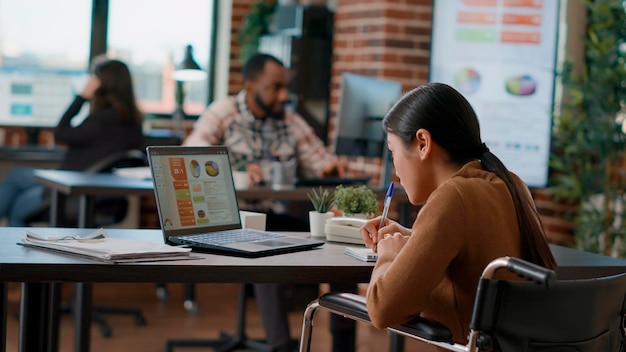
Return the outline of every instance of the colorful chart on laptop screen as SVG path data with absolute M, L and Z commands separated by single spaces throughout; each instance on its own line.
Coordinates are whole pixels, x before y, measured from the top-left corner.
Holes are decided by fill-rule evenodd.
M 537 83 L 535 79 L 528 75 L 523 75 L 521 76 L 517 76 L 506 79 L 506 91 L 510 94 L 518 96 L 526 96 L 531 95 L 535 93 L 537 87 Z
M 190 163 L 190 169 L 193 176 L 193 177 L 198 178 L 200 175 L 200 164 L 195 160 L 191 160 Z
M 219 169 L 218 164 L 214 161 L 208 161 L 205 163 L 205 167 L 207 175 L 214 177 L 218 175 L 219 173 Z
M 472 93 L 477 91 L 480 86 L 481 80 L 480 74 L 474 69 L 470 68 L 463 68 L 457 72 L 454 78 L 455 86 L 459 90 L 464 93 Z

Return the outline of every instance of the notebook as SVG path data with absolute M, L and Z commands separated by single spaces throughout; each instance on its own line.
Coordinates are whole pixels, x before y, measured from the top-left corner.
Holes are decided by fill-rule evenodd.
M 192 147 L 188 146 L 148 146 L 146 149 L 153 181 L 159 219 L 166 244 L 184 245 L 195 249 L 239 256 L 254 257 L 304 250 L 324 245 L 322 241 L 251 229 L 242 229 L 242 225 L 227 147 L 223 146 Z
M 372 262 L 376 262 L 378 258 L 378 254 L 373 252 L 371 248 L 367 248 L 361 247 L 358 248 L 354 247 L 345 247 L 344 254 L 348 255 L 363 261 Z

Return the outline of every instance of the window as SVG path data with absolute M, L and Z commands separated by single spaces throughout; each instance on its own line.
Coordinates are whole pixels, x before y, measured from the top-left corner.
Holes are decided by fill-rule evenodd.
M 107 54 L 119 58 L 128 64 L 132 74 L 140 107 L 145 113 L 165 114 L 170 115 L 175 109 L 175 82 L 170 78 L 174 66 L 181 62 L 188 44 L 193 45 L 193 54 L 196 61 L 204 70 L 208 70 L 213 13 L 213 1 L 201 0 L 179 0 L 175 1 L 157 0 L 110 0 L 109 5 L 107 47 Z M 208 86 L 207 80 L 186 84 L 186 100 L 184 106 L 185 112 L 190 115 L 200 114 L 206 108 L 208 97 Z
M 45 127 L 54 127 L 74 96 L 82 87 L 86 80 L 90 45 L 91 11 L 91 2 L 82 0 L 29 0 L 0 0 L 0 125 L 11 125 Z
M 106 1 L 64 0 L 0 0 L 0 125 L 54 127 L 75 94 L 79 93 L 87 79 L 90 56 L 104 52 L 104 45 L 109 56 L 120 59 L 129 65 L 141 110 L 148 114 L 171 115 L 175 108 L 174 83 L 171 78 L 173 67 L 182 60 L 187 44 L 193 45 L 195 59 L 210 76 L 212 63 L 209 55 L 213 42 L 215 0 L 110 0 Z M 206 106 L 211 95 L 208 89 L 210 80 L 186 84 L 185 112 L 190 115 L 200 114 Z M 96 23 L 92 44 L 92 15 L 99 19 L 108 18 L 108 23 Z M 92 14 L 94 8 L 98 13 Z

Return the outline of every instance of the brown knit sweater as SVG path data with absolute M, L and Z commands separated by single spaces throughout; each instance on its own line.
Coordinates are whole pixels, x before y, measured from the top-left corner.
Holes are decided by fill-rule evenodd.
M 380 253 L 367 292 L 367 306 L 374 325 L 381 328 L 403 323 L 420 314 L 437 320 L 450 328 L 455 342 L 466 343 L 478 280 L 485 266 L 493 259 L 505 255 L 520 257 L 520 237 L 513 202 L 505 183 L 492 173 L 482 170 L 478 160 L 465 165 L 454 175 L 435 190 L 421 209 L 412 228 L 412 235 L 399 238 L 406 243 L 398 253 Z M 532 201 L 529 192 L 527 201 Z

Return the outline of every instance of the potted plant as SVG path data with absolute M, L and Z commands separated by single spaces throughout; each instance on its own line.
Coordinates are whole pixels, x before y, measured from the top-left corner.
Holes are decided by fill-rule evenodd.
M 311 236 L 318 238 L 325 238 L 325 234 L 324 230 L 326 221 L 327 220 L 335 215 L 330 210 L 335 203 L 335 198 L 334 193 L 319 186 L 319 190 L 312 189 L 307 195 L 311 202 L 315 210 L 309 212 L 310 228 Z
M 250 182 L 250 175 L 247 170 L 245 161 L 240 161 L 235 164 L 233 175 L 233 179 L 235 187 L 235 189 L 240 190 L 244 190 L 249 188 Z
M 240 61 L 244 63 L 254 54 L 258 51 L 259 40 L 261 36 L 268 33 L 270 24 L 272 21 L 277 4 L 275 0 L 259 0 L 254 2 L 244 20 L 243 27 L 239 33 L 238 38 L 238 42 L 240 50 Z
M 342 184 L 336 187 L 334 194 L 335 196 L 335 204 L 338 210 L 342 211 L 345 216 L 367 217 L 376 214 L 378 211 L 378 202 L 376 196 L 373 191 L 364 185 L 358 186 L 352 186 L 344 187 Z
M 626 186 L 625 164 L 626 138 L 620 116 L 624 113 L 622 105 L 626 100 L 626 51 L 624 39 L 626 35 L 626 14 L 622 0 L 599 0 L 586 2 L 587 18 L 584 62 L 576 68 L 570 62 L 565 65 L 562 75 L 564 98 L 555 115 L 552 143 L 553 151 L 550 158 L 551 173 L 548 191 L 554 195 L 555 202 L 567 202 L 574 205 L 570 219 L 574 224 L 574 235 L 577 247 L 583 250 L 619 257 L 626 257 L 626 224 L 624 201 Z

